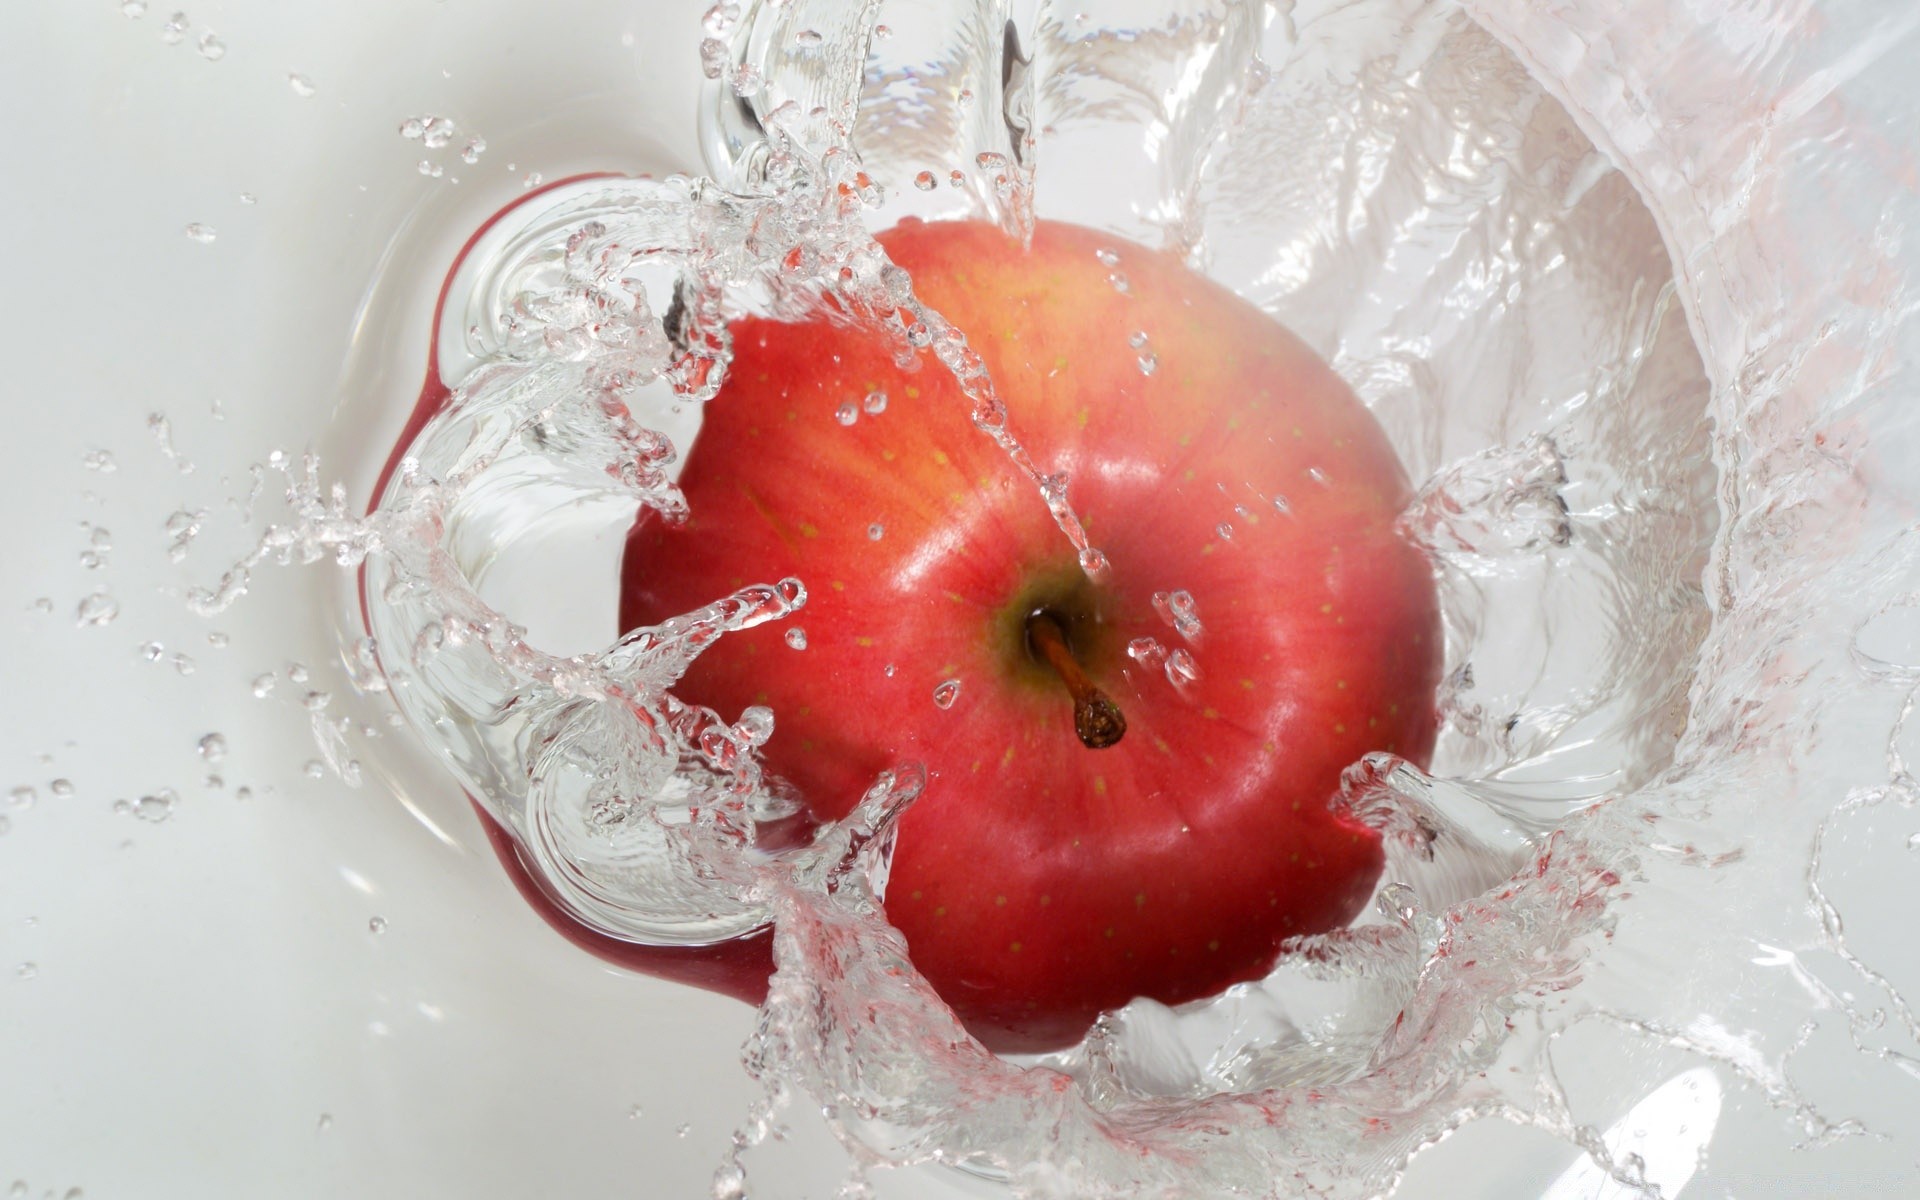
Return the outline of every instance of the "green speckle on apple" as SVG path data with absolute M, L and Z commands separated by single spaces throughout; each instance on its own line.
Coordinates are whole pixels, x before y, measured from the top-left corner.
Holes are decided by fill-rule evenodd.
M 692 515 L 678 527 L 644 513 L 630 534 L 623 571 L 622 627 L 652 625 L 732 591 L 739 576 L 808 580 L 807 654 L 755 654 L 783 634 L 770 625 L 723 637 L 694 663 L 675 693 L 731 718 L 750 703 L 772 706 L 777 726 L 762 755 L 824 821 L 844 816 L 880 772 L 906 759 L 924 762 L 931 782 L 900 823 L 885 907 L 917 967 L 984 1045 L 1003 1052 L 1053 1049 L 1081 1038 L 1097 1014 L 1142 995 L 1176 1005 L 1264 975 L 1287 938 L 1333 930 L 1355 918 L 1384 864 L 1378 834 L 1331 806 L 1345 766 L 1385 748 L 1424 765 L 1433 745 L 1441 637 L 1432 567 L 1394 528 L 1410 487 L 1382 431 L 1346 385 L 1301 342 L 1260 311 L 1166 255 L 1072 226 L 1041 222 L 1027 250 L 986 223 L 910 221 L 879 237 L 920 298 L 973 340 L 1008 408 L 1010 428 L 1045 470 L 1070 474 L 1069 499 L 1111 564 L 1091 583 L 1035 490 L 969 418 L 970 401 L 930 355 L 902 370 L 884 338 L 826 322 L 737 321 L 732 375 L 709 409 L 681 481 Z M 842 425 L 834 413 L 846 395 L 892 395 L 884 417 Z M 1152 601 L 1180 588 L 1195 599 L 1195 625 L 1178 632 Z M 1143 372 L 1126 338 L 1148 330 L 1159 369 Z M 1238 522 L 1228 543 L 1215 530 L 1255 503 L 1282 519 Z M 779 437 L 751 436 L 765 413 L 787 412 Z M 960 683 L 941 708 L 929 681 Z M 1182 673 L 1158 664 L 1180 648 Z

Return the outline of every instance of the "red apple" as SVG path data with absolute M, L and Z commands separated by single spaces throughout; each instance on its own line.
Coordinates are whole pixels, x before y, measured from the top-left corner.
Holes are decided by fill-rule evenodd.
M 792 622 L 727 636 L 698 659 L 675 693 L 732 717 L 755 703 L 777 713 L 764 761 L 823 819 L 843 816 L 881 770 L 907 759 L 925 763 L 931 783 L 901 821 L 884 905 L 918 968 L 986 1046 L 1014 1052 L 1058 1047 L 1082 1036 L 1096 1015 L 1140 995 L 1179 1004 L 1265 974 L 1284 940 L 1342 926 L 1366 903 L 1384 861 L 1376 833 L 1329 806 L 1343 768 L 1375 749 L 1424 762 L 1432 749 L 1441 645 L 1431 566 L 1394 528 L 1409 486 L 1380 428 L 1336 374 L 1268 316 L 1171 258 L 1083 228 L 1042 223 L 1027 251 L 988 224 L 907 222 L 879 238 L 924 300 L 969 337 L 1007 402 L 1010 428 L 1045 470 L 1070 473 L 1069 500 L 1111 567 L 1090 583 L 1033 485 L 969 419 L 970 402 L 930 354 L 903 371 L 885 339 L 825 322 L 739 321 L 733 329 L 737 357 L 684 468 L 691 518 L 681 527 L 644 514 L 630 534 L 623 571 L 622 627 L 654 624 L 752 582 L 800 576 L 811 598 Z M 1176 682 L 1138 638 L 1192 654 L 1198 678 Z M 1183 637 L 1166 614 L 1173 591 L 1190 592 L 1201 629 Z

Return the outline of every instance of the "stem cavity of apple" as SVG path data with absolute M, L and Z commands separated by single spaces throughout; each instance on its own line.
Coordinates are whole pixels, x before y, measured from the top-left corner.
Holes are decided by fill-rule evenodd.
M 1025 626 L 1029 646 L 1059 677 L 1073 699 L 1075 731 L 1088 749 L 1105 749 L 1118 744 L 1126 730 L 1126 720 L 1117 705 L 1088 678 L 1067 643 L 1066 631 L 1059 619 L 1047 610 L 1039 610 L 1028 616 Z

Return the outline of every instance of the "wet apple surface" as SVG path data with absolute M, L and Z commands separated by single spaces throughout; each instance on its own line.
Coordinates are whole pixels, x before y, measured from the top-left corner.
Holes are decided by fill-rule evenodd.
M 681 526 L 644 513 L 629 536 L 623 572 L 622 628 L 656 624 L 750 583 L 798 576 L 810 600 L 792 622 L 728 635 L 702 654 L 675 692 L 733 719 L 748 705 L 769 705 L 777 721 L 763 761 L 824 820 L 844 815 L 880 772 L 909 759 L 926 764 L 930 785 L 901 821 L 884 904 L 918 968 L 987 1046 L 1013 1052 L 1057 1047 L 1079 1038 L 1097 1014 L 1140 995 L 1177 1004 L 1265 974 L 1284 940 L 1342 926 L 1366 903 L 1383 866 L 1378 834 L 1332 806 L 1342 770 L 1372 750 L 1425 762 L 1432 749 L 1441 643 L 1432 568 L 1394 527 L 1410 491 L 1399 463 L 1374 419 L 1323 361 L 1266 315 L 1168 256 L 1076 227 L 1041 222 L 1028 249 L 985 223 L 905 223 L 879 238 L 923 301 L 964 334 L 992 374 L 1014 433 L 1044 469 L 1068 475 L 1067 498 L 1109 566 L 1090 580 L 1032 483 L 970 419 L 971 401 L 929 352 L 903 369 L 885 336 L 829 322 L 736 321 L 734 361 L 680 480 L 692 514 Z M 1086 737 L 1088 690 L 1112 705 L 1125 732 Z

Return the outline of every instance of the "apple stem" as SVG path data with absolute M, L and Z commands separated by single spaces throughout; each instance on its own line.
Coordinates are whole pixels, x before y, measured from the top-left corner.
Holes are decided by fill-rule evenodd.
M 1118 744 L 1126 730 L 1126 722 L 1119 708 L 1088 678 L 1068 646 L 1065 630 L 1058 619 L 1042 609 L 1027 618 L 1026 631 L 1030 645 L 1061 679 L 1073 699 L 1075 731 L 1088 749 L 1103 749 Z

